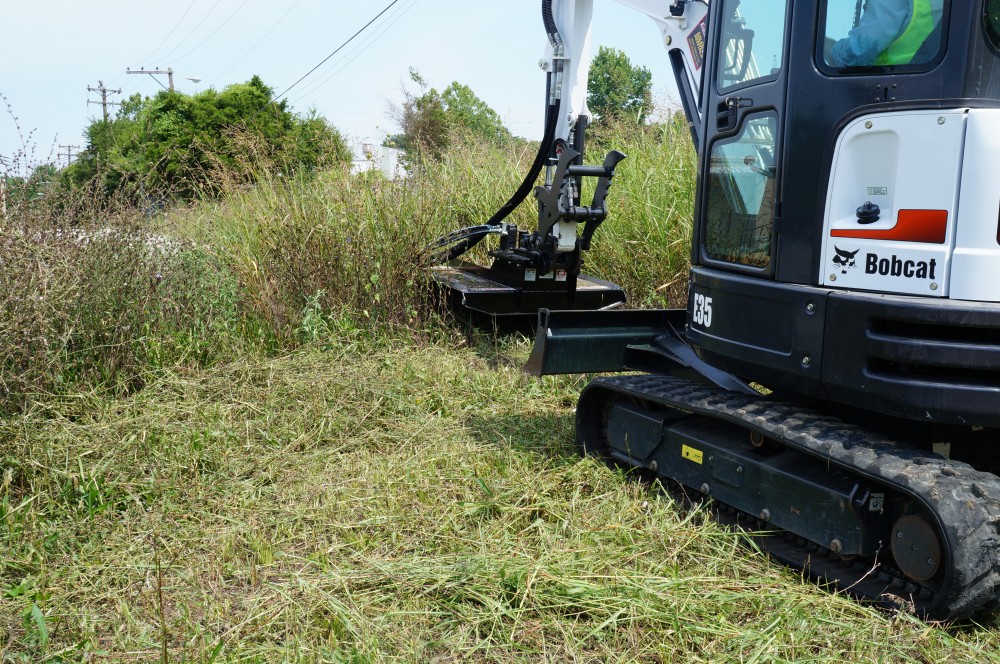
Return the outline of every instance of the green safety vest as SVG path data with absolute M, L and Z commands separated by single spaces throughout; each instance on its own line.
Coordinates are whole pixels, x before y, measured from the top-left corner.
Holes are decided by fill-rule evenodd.
M 934 30 L 936 26 L 929 0 L 914 0 L 911 19 L 906 28 L 898 38 L 888 46 L 886 50 L 876 58 L 875 65 L 891 65 L 910 64 L 919 49 Z

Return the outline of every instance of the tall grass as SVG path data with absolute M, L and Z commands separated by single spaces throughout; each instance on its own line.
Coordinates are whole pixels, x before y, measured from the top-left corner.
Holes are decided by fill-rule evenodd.
M 212 175 L 223 195 L 192 206 L 178 206 L 163 213 L 96 196 L 93 190 L 51 193 L 18 203 L 0 227 L 0 282 L 5 285 L 0 321 L 0 411 L 13 412 L 37 394 L 87 386 L 123 392 L 143 386 L 148 372 L 175 365 L 202 366 L 249 351 L 276 352 L 340 325 L 404 329 L 423 336 L 440 334 L 439 313 L 428 304 L 422 250 L 434 238 L 461 227 L 483 223 L 516 190 L 534 154 L 534 147 L 520 140 L 492 146 L 469 136 L 457 136 L 440 160 L 424 164 L 408 178 L 390 181 L 376 172 L 353 174 L 344 169 L 290 175 L 249 149 L 247 161 L 227 171 L 222 163 Z M 629 154 L 616 179 L 610 200 L 611 218 L 599 231 L 585 269 L 624 285 L 636 307 L 682 303 L 690 222 L 693 154 L 683 125 L 670 122 L 659 127 L 611 126 L 600 130 L 588 160 L 600 163 L 605 149 L 618 148 Z M 510 217 L 523 229 L 535 226 L 534 210 L 530 200 Z M 469 257 L 487 262 L 485 244 Z
M 421 270 L 423 249 L 432 239 L 459 228 L 483 223 L 517 188 L 533 157 L 534 147 L 521 141 L 492 146 L 469 136 L 458 136 L 440 160 L 422 165 L 407 179 L 391 181 L 374 172 L 353 175 L 345 170 L 289 177 L 270 171 L 261 172 L 253 187 L 231 186 L 221 199 L 174 216 L 172 231 L 213 249 L 237 276 L 247 307 L 261 315 L 279 339 L 291 340 L 306 305 L 370 323 L 422 328 L 434 314 L 422 306 L 426 301 Z M 612 219 L 601 228 L 586 265 L 591 272 L 626 286 L 636 306 L 662 305 L 683 300 L 693 194 L 693 152 L 684 124 L 671 121 L 661 127 L 641 128 L 624 124 L 603 129 L 589 159 L 602 162 L 601 146 L 619 148 L 630 154 L 616 178 L 610 202 Z M 536 222 L 530 199 L 509 219 L 523 228 L 532 228 Z M 469 256 L 482 262 L 489 260 L 482 248 Z
M 590 163 L 601 163 L 605 152 L 614 148 L 624 152 L 628 158 L 619 165 L 608 200 L 609 218 L 598 230 L 593 249 L 586 255 L 585 269 L 622 286 L 628 295 L 632 307 L 686 307 L 687 285 L 686 278 L 690 260 L 691 225 L 695 192 L 696 156 L 686 122 L 676 114 L 661 124 L 639 127 L 632 123 L 622 123 L 597 128 L 587 156 Z
M 217 262 L 210 253 L 188 242 L 150 233 L 138 212 L 105 207 L 94 217 L 48 201 L 36 203 L 30 212 L 9 214 L 0 231 L 0 411 L 14 412 L 35 395 L 70 389 L 95 388 L 126 391 L 143 385 L 147 372 L 180 363 L 203 367 L 218 358 L 222 349 L 240 344 L 237 330 L 229 329 L 236 317 L 236 284 L 225 267 Z
M 371 324 L 422 328 L 433 313 L 426 308 L 421 258 L 423 248 L 434 238 L 456 228 L 483 222 L 503 201 L 500 192 L 513 191 L 528 160 L 525 147 L 513 144 L 503 147 L 464 144 L 403 180 L 388 180 L 378 172 L 352 174 L 345 170 L 289 177 L 263 172 L 253 187 L 231 187 L 223 198 L 180 215 L 173 225 L 174 231 L 213 248 L 238 278 L 247 306 L 262 316 L 279 339 L 291 340 L 306 305 Z

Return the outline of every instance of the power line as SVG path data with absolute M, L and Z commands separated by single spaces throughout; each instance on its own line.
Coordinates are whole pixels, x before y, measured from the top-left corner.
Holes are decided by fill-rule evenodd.
M 174 58 L 175 61 L 180 61 L 187 57 L 196 51 L 210 39 L 223 27 L 246 5 L 249 0 L 244 0 L 229 16 L 224 19 L 222 23 L 203 40 L 187 52 L 180 56 Z
M 410 4 L 402 8 L 391 21 L 382 27 L 381 31 L 368 38 L 367 41 L 360 44 L 355 49 L 345 55 L 346 61 L 343 61 L 340 67 L 336 69 L 325 78 L 314 85 L 295 100 L 297 102 L 303 99 L 313 92 L 319 89 L 340 73 L 345 69 L 366 51 L 411 10 L 419 0 L 410 0 Z
M 219 5 L 222 0 L 217 0 L 211 8 L 198 23 L 188 34 L 185 38 L 169 51 L 160 57 L 161 61 L 166 59 L 166 58 L 177 50 L 192 37 Z
M 195 4 L 197 0 L 192 0 L 190 4 L 177 22 L 159 45 L 158 45 L 146 56 L 140 60 L 142 62 L 149 61 L 151 58 L 159 49 L 163 47 L 188 15 Z
M 400 2 L 400 0 L 393 0 L 385 8 L 319 63 L 284 91 L 278 95 L 267 104 L 269 105 L 284 96 L 290 91 L 353 41 L 357 37 L 386 13 L 394 6 Z

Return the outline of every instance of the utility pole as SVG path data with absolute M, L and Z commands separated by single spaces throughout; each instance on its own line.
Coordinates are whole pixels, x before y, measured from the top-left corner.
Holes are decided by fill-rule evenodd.
M 72 154 L 73 150 L 79 150 L 81 146 L 75 145 L 63 145 L 59 144 L 58 147 L 62 148 L 66 151 L 65 153 L 61 152 L 57 153 L 57 159 L 62 157 L 64 154 L 66 157 L 66 165 L 69 166 L 71 162 L 72 158 Z
M 104 121 L 108 123 L 109 117 L 108 106 L 121 105 L 117 102 L 108 102 L 108 94 L 121 94 L 121 89 L 114 90 L 106 88 L 101 80 L 99 80 L 99 86 L 96 88 L 88 86 L 87 89 L 90 92 L 97 92 L 101 94 L 101 102 L 88 100 L 88 104 L 97 104 L 102 105 Z
M 173 71 L 169 66 L 166 70 L 155 69 L 153 70 L 146 70 L 143 68 L 136 70 L 127 69 L 126 74 L 147 74 L 155 79 L 155 75 L 167 75 L 168 77 L 169 90 L 174 92 Z M 161 87 L 162 83 L 160 83 Z

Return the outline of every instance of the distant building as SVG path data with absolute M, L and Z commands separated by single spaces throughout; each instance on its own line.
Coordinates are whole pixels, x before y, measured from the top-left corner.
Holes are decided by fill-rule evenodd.
M 369 143 L 362 143 L 354 147 L 354 156 L 352 162 L 352 173 L 358 173 L 367 172 L 373 170 L 379 170 L 387 179 L 398 179 L 406 176 L 406 171 L 401 162 L 402 151 L 377 144 Z

